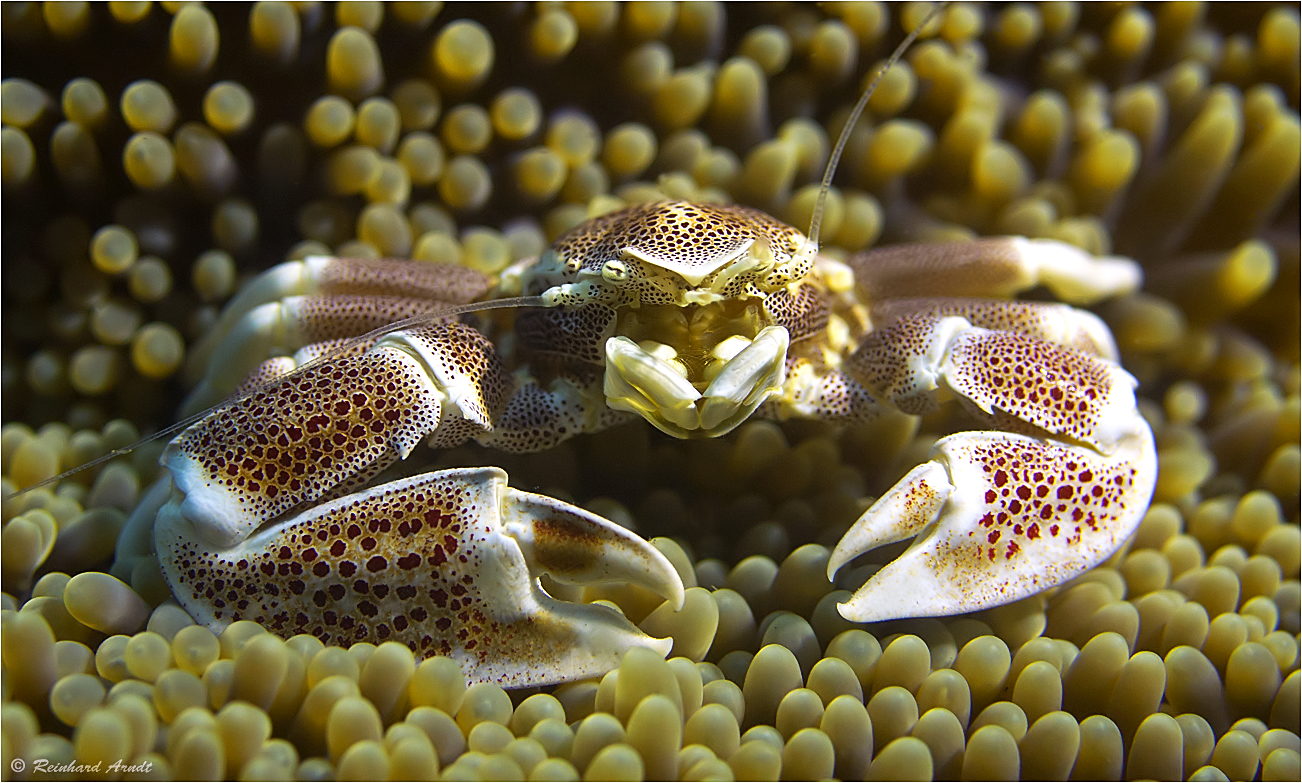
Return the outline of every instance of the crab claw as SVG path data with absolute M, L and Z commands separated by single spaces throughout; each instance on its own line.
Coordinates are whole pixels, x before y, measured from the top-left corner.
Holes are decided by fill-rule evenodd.
M 238 619 L 254 620 L 284 636 L 308 632 L 328 644 L 401 641 L 420 655 L 447 655 L 459 661 L 469 682 L 493 681 L 505 687 L 533 686 L 599 675 L 616 667 L 627 649 L 642 646 L 667 654 L 673 642 L 647 636 L 611 607 L 558 601 L 541 588 L 538 577 L 545 573 L 565 582 L 629 581 L 648 588 L 681 607 L 685 588 L 671 563 L 651 545 L 609 521 L 559 501 L 510 489 L 500 468 L 472 468 L 428 473 L 380 485 L 270 524 L 231 547 L 213 547 L 179 511 L 180 491 L 160 512 L 155 528 L 155 549 L 172 592 L 195 619 L 216 632 Z
M 1109 455 L 1090 448 L 1004 432 L 966 432 L 937 441 L 931 461 L 917 467 L 869 508 L 845 535 L 829 558 L 829 578 L 855 557 L 876 547 L 917 535 L 910 548 L 871 577 L 839 610 L 845 618 L 860 622 L 964 613 L 1001 605 L 1065 582 L 1106 559 L 1135 531 L 1146 512 L 1156 477 L 1156 453 L 1150 433 L 1137 427 Z

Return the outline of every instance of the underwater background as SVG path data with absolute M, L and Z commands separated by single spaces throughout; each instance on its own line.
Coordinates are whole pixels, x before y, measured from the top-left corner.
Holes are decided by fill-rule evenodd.
M 650 635 L 675 637 L 669 661 L 637 651 L 605 678 L 522 692 L 466 683 L 448 658 L 416 662 L 402 644 L 326 648 L 308 636 L 284 641 L 245 621 L 214 637 L 173 603 L 155 563 L 109 576 L 115 539 L 142 491 L 157 475 L 161 441 L 17 499 L 10 494 L 168 426 L 188 386 L 186 356 L 243 281 L 278 262 L 319 254 L 451 261 L 495 274 L 586 219 L 632 203 L 668 198 L 747 203 L 805 230 L 828 153 L 868 77 L 930 9 L 927 3 L 246 3 L 0 3 L 3 352 L 0 734 L 4 779 L 107 777 L 113 760 L 137 766 L 125 779 L 967 779 L 1299 779 L 1299 498 L 1302 464 L 1299 448 L 1299 6 L 1267 3 L 952 3 L 886 77 L 850 136 L 823 222 L 824 251 L 838 258 L 873 246 L 1007 234 L 1061 239 L 1097 254 L 1129 255 L 1145 267 L 1145 289 L 1095 308 L 1114 333 L 1159 446 L 1160 474 L 1152 507 L 1133 540 L 1105 564 L 1066 585 L 1004 607 L 964 616 L 853 625 L 834 609 L 899 546 L 827 582 L 827 553 L 857 516 L 947 434 L 970 425 L 957 410 L 849 427 L 753 422 L 716 441 L 674 441 L 637 422 L 526 457 L 475 448 L 416 454 L 403 470 L 489 463 L 506 467 L 515 486 L 573 501 L 654 540 L 690 589 L 681 614 L 637 586 L 587 588 L 578 598 L 609 601 Z M 101 766 L 100 771 L 33 772 L 33 760 Z

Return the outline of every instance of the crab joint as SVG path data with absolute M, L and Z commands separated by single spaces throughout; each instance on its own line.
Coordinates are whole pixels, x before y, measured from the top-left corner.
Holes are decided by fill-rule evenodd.
M 615 337 L 607 340 L 604 391 L 610 408 L 637 413 L 661 430 L 676 437 L 714 437 L 727 433 L 745 419 L 766 399 L 780 388 L 785 379 L 785 363 L 790 338 L 784 327 L 764 328 L 753 340 L 740 347 L 745 338 L 734 337 L 720 344 L 714 358 L 719 368 L 703 393 L 688 380 L 683 364 L 661 346 L 644 347 L 625 337 Z

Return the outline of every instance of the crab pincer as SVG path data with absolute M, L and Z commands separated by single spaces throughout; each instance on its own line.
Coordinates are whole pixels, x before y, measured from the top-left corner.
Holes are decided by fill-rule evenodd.
M 172 503 L 160 508 L 154 530 L 155 549 L 169 586 L 197 621 L 216 631 L 237 620 L 253 620 L 284 636 L 307 632 L 328 644 L 402 641 L 420 655 L 447 655 L 460 663 L 469 682 L 490 681 L 506 687 L 524 687 L 599 675 L 615 667 L 628 649 L 642 645 L 667 655 L 673 642 L 647 636 L 615 610 L 599 604 L 576 604 L 555 599 L 542 588 L 540 576 L 575 585 L 615 581 L 641 585 L 682 608 L 685 590 L 675 569 L 655 547 L 620 527 L 570 504 L 507 487 L 505 472 L 493 467 L 431 472 L 381 485 L 321 505 L 266 527 L 230 547 L 212 542 Z
M 875 371 L 862 373 L 874 389 L 903 409 L 922 414 L 942 392 L 959 397 L 975 415 L 999 428 L 995 431 L 958 433 L 936 442 L 931 460 L 913 469 L 860 517 L 837 545 L 828 563 L 829 578 L 856 556 L 888 543 L 915 537 L 909 549 L 875 574 L 839 609 L 844 616 L 860 622 L 974 611 L 1010 602 L 1067 581 L 1106 559 L 1134 533 L 1148 508 L 1158 473 L 1153 434 L 1136 407 L 1133 376 L 1117 365 L 1086 353 L 1017 334 L 978 328 L 962 317 L 918 316 L 872 334 L 852 361 L 870 361 Z

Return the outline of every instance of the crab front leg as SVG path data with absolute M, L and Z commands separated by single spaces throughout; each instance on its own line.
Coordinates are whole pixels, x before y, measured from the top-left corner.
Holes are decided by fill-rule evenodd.
M 969 612 L 1012 601 L 1066 581 L 1105 559 L 1134 531 L 1146 511 L 1157 477 L 1156 453 L 1151 431 L 1136 409 L 1133 377 L 1111 362 L 1023 334 L 979 328 L 960 316 L 912 315 L 874 333 L 848 362 L 848 370 L 880 397 L 908 413 L 925 413 L 946 393 L 955 395 L 999 432 L 962 432 L 937 442 L 931 461 L 914 469 L 880 499 L 851 527 L 830 557 L 830 577 L 854 557 L 879 546 L 916 535 L 912 547 L 873 576 L 839 609 L 846 618 L 863 621 Z
M 433 472 L 385 484 L 311 509 L 230 546 L 213 546 L 174 505 L 164 506 L 155 528 L 155 541 L 163 571 L 177 598 L 200 623 L 217 630 L 238 619 L 253 620 L 283 635 L 309 633 L 330 645 L 400 640 L 422 655 L 442 654 L 457 659 L 470 682 L 492 681 L 507 687 L 524 687 L 599 675 L 616 667 L 628 648 L 645 645 L 667 655 L 672 640 L 649 638 L 610 607 L 557 601 L 541 589 L 538 577 L 545 573 L 561 581 L 581 584 L 619 580 L 647 587 L 682 608 L 684 589 L 671 563 L 654 547 L 614 524 L 566 503 L 508 488 L 505 473 L 494 467 Z
M 1119 356 L 1111 333 L 1099 318 L 1091 313 L 1064 304 L 987 299 L 947 297 L 893 299 L 872 303 L 871 319 L 879 330 L 906 318 L 957 316 L 966 319 L 971 325 L 993 330 L 1009 331 L 1115 362 Z M 837 349 L 825 340 L 818 350 L 800 350 L 787 357 L 783 388 L 760 409 L 760 416 L 783 420 L 791 418 L 817 419 L 835 424 L 849 424 L 871 420 L 880 414 L 883 406 L 890 404 L 848 371 L 856 362 L 829 363 L 823 353 L 826 348 Z M 866 373 L 870 378 L 876 374 L 871 366 Z
M 505 475 L 495 470 L 438 473 L 377 487 L 308 508 L 359 484 L 424 442 L 446 448 L 474 436 L 522 452 L 613 422 L 583 409 L 583 384 L 564 375 L 545 388 L 525 376 L 509 376 L 488 339 L 464 324 L 446 323 L 390 333 L 360 356 L 336 357 L 291 374 L 217 409 L 169 444 L 162 459 L 174 486 L 153 527 L 153 548 L 174 593 L 185 609 L 217 630 L 236 619 L 257 619 L 282 633 L 308 632 L 330 641 L 397 639 L 426 654 L 444 652 L 464 662 L 469 676 L 517 685 L 551 682 L 604 672 L 633 644 L 668 649 L 602 607 L 573 606 L 548 598 L 537 584 L 542 573 L 577 583 L 618 579 L 644 585 L 682 606 L 682 583 L 670 563 L 634 535 L 571 506 L 505 488 Z
M 210 540 L 228 546 L 244 539 L 262 524 L 340 491 L 411 453 L 427 437 L 459 443 L 477 429 L 492 429 L 492 416 L 506 398 L 509 380 L 490 343 L 474 329 L 453 322 L 389 334 L 361 356 L 334 358 L 285 377 L 217 409 L 169 443 L 161 459 L 183 497 L 179 512 L 203 529 Z

